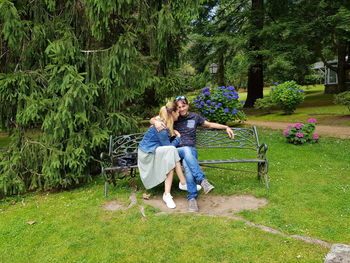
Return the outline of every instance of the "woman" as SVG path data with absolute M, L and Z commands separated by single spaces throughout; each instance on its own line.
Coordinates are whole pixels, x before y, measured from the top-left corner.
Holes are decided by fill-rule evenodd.
M 146 189 L 152 188 L 163 182 L 165 183 L 165 188 L 163 196 L 164 201 L 169 208 L 175 208 L 176 206 L 170 193 L 173 177 L 174 167 L 180 180 L 180 184 L 186 185 L 186 180 L 183 174 L 179 156 L 176 147 L 180 142 L 180 134 L 172 128 L 175 120 L 176 121 L 179 115 L 175 102 L 169 102 L 164 106 L 160 108 L 159 117 L 162 123 L 163 129 L 159 131 L 153 126 L 148 129 L 141 142 L 138 149 L 138 166 L 141 179 Z

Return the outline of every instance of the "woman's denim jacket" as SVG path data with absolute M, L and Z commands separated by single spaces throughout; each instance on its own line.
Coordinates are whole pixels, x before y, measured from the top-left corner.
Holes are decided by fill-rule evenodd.
M 170 143 L 170 134 L 168 130 L 169 129 L 164 129 L 158 132 L 159 131 L 153 126 L 148 129 L 139 145 L 139 149 L 140 149 L 146 153 L 155 152 L 156 148 L 160 146 L 175 146 L 175 147 L 180 144 L 180 137 L 176 136 L 174 140 Z

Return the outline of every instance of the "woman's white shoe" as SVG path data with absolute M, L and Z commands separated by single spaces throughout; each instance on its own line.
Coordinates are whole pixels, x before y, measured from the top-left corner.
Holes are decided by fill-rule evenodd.
M 174 201 L 173 202 L 173 198 L 170 193 L 165 194 L 164 192 L 163 196 L 163 200 L 166 204 L 168 208 L 172 208 L 170 209 L 176 208 L 176 205 Z

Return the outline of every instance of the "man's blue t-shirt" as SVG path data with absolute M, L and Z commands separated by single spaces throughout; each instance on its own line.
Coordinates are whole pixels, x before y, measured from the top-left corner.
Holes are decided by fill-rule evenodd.
M 178 120 L 174 122 L 174 129 L 178 131 L 181 135 L 181 144 L 178 146 L 193 146 L 194 148 L 196 141 L 196 130 L 197 126 L 200 126 L 204 124 L 205 120 L 205 119 L 198 114 L 196 113 L 192 113 L 190 112 L 186 117 L 180 116 L 179 116 Z

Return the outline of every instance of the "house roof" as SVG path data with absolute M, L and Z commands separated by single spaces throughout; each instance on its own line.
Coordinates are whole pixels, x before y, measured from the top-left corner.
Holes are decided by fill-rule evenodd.
M 312 69 L 323 69 L 324 68 L 324 64 L 321 60 L 320 62 L 317 62 L 312 65 Z
M 318 61 L 320 62 L 317 62 L 312 65 L 312 69 L 321 69 L 325 68 L 324 62 L 322 61 Z M 335 60 L 330 60 L 326 62 L 330 64 L 336 65 L 338 61 L 337 59 L 333 59 Z M 348 60 L 348 56 L 345 57 L 346 61 Z

